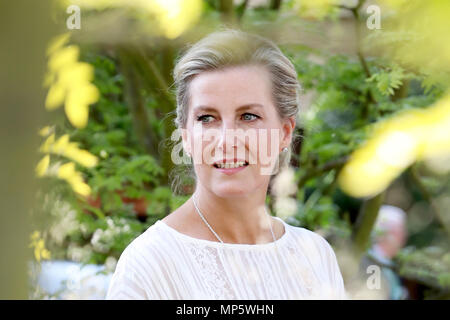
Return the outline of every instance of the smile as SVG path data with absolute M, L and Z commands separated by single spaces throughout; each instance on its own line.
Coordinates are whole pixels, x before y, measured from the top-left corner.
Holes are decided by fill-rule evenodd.
M 238 161 L 234 162 L 217 162 L 213 164 L 214 167 L 221 172 L 230 175 L 228 174 L 233 174 L 243 170 L 247 167 L 249 163 L 246 161 Z
M 216 163 L 213 165 L 217 168 L 224 169 L 230 169 L 237 168 L 245 166 L 249 165 L 248 164 L 248 162 L 244 161 L 240 161 L 242 162 L 228 163 Z

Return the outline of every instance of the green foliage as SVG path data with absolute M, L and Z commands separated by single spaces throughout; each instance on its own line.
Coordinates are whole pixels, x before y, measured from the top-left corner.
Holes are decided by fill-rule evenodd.
M 395 63 L 391 68 L 383 69 L 376 73 L 369 78 L 365 80 L 368 82 L 374 82 L 377 88 L 381 94 L 386 96 L 393 95 L 395 89 L 399 89 L 403 82 L 405 80 L 412 77 L 412 74 L 405 73 L 405 70 Z
M 354 150 L 365 141 L 368 131 L 361 111 L 363 105 L 368 104 L 367 94 L 373 84 L 366 82 L 366 77 L 364 71 L 359 62 L 342 55 L 331 56 L 308 48 L 293 46 L 287 46 L 282 49 L 293 62 L 297 70 L 304 93 L 310 95 L 312 99 L 308 109 L 303 109 L 299 116 L 303 134 L 299 166 L 296 175 L 301 181 L 320 168 L 349 155 Z M 336 177 L 339 165 L 321 174 L 313 176 L 302 182 L 301 188 L 297 196 L 298 204 L 298 212 L 289 222 L 314 230 L 320 228 L 331 229 L 340 234 L 347 234 L 351 226 L 342 217 L 347 209 L 339 207 L 334 198 L 336 191 Z
M 436 245 L 426 247 L 418 248 L 412 246 L 404 248 L 396 257 L 400 275 L 407 278 L 415 280 L 432 288 L 442 291 L 450 291 L 450 251 L 448 246 Z
M 68 132 L 73 140 L 80 143 L 93 154 L 99 157 L 99 164 L 92 168 L 80 168 L 92 190 L 91 203 L 66 194 L 65 198 L 77 212 L 76 217 L 72 217 L 72 224 L 79 227 L 66 229 L 63 225 L 64 217 L 60 216 L 54 218 L 55 228 L 62 232 L 57 237 L 49 235 L 50 247 L 56 258 L 76 260 L 85 263 L 104 263 L 108 257 L 118 258 L 128 244 L 156 220 L 166 215 L 169 209 L 174 210 L 180 203 L 180 197 L 171 197 L 171 192 L 169 188 L 161 186 L 161 179 L 166 173 L 161 166 L 157 155 L 146 154 L 135 135 L 130 112 L 124 101 L 123 90 L 123 76 L 118 70 L 116 61 L 103 55 L 90 52 L 83 57 L 95 66 L 95 84 L 101 92 L 100 101 L 91 107 L 89 123 L 85 129 L 74 129 L 70 126 L 64 126 L 60 129 Z M 149 203 L 145 223 L 138 220 L 132 203 L 125 203 L 123 196 L 132 199 L 144 199 Z M 154 101 L 149 97 L 149 108 L 156 108 Z M 70 215 L 60 207 L 57 211 Z M 152 117 L 153 122 L 158 122 L 157 117 Z

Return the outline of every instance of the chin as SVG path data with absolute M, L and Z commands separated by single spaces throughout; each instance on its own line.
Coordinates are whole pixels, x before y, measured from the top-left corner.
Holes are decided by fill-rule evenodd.
M 223 198 L 234 197 L 240 197 L 245 196 L 245 195 L 250 193 L 252 189 L 248 187 L 247 185 L 245 189 L 242 188 L 242 184 L 240 184 L 240 186 L 235 183 L 226 183 L 228 184 L 222 186 L 216 185 L 211 188 L 214 193 L 218 196 Z

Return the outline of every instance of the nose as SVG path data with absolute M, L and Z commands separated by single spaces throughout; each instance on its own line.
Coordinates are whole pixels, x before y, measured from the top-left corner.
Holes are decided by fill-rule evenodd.
M 220 135 L 218 145 L 218 149 L 222 149 L 223 155 L 224 156 L 226 156 L 228 152 L 233 152 L 233 148 L 237 148 L 237 144 L 236 139 L 238 140 L 235 134 L 236 132 L 236 127 L 235 122 L 231 119 L 227 120 L 224 120 L 223 123 L 222 127 L 220 131 Z

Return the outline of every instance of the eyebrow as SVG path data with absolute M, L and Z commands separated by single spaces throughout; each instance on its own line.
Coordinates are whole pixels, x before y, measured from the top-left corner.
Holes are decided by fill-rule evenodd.
M 217 111 L 214 107 L 210 106 L 203 105 L 199 105 L 194 108 L 194 112 L 203 111 Z M 236 111 L 239 111 L 252 108 L 253 107 L 263 108 L 262 104 L 252 103 L 250 104 L 246 104 L 241 106 L 236 109 Z

